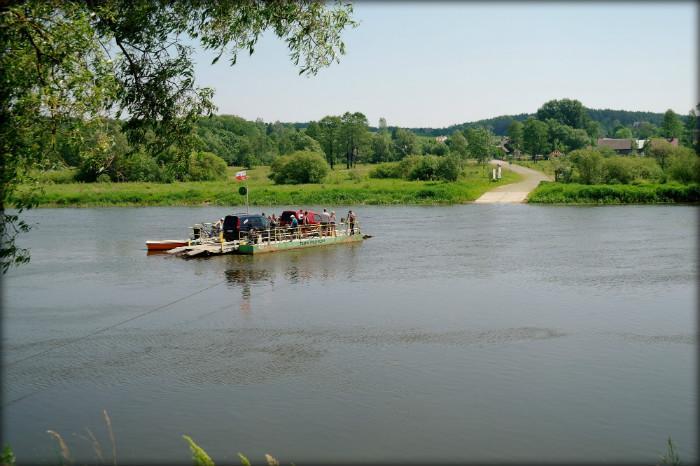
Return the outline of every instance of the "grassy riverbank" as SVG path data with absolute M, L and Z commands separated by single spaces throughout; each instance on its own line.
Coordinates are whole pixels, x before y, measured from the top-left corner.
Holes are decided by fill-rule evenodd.
M 570 184 L 549 182 L 543 182 L 529 195 L 528 203 L 567 204 L 658 204 L 681 203 L 700 203 L 700 185 L 696 184 L 685 185 L 676 183 L 660 184 L 625 185 L 619 184 L 596 185 Z
M 372 165 L 365 165 L 352 169 L 336 169 L 320 184 L 288 185 L 275 185 L 268 179 L 269 167 L 258 167 L 248 171 L 249 200 L 252 205 L 309 205 L 366 204 L 370 205 L 389 204 L 452 204 L 473 201 L 485 192 L 497 186 L 518 181 L 520 176 L 504 169 L 502 180 L 495 182 L 489 181 L 490 168 L 470 163 L 456 182 L 426 181 L 409 181 L 397 179 L 371 179 L 368 175 Z M 42 191 L 36 195 L 39 205 L 43 207 L 156 206 L 215 205 L 243 205 L 246 199 L 237 192 L 242 183 L 234 181 L 233 175 L 239 168 L 229 167 L 228 181 L 202 182 L 177 182 L 168 184 L 136 182 L 116 183 L 85 183 L 45 182 L 40 184 Z

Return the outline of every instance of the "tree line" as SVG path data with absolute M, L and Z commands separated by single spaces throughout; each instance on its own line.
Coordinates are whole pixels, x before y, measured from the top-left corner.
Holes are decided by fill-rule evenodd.
M 320 153 L 332 169 L 340 164 L 349 169 L 359 163 L 379 163 L 400 161 L 412 155 L 452 156 L 463 161 L 470 157 L 482 163 L 493 156 L 516 153 L 548 155 L 553 151 L 565 153 L 594 145 L 601 134 L 600 127 L 590 116 L 587 109 L 577 100 L 563 99 L 546 102 L 534 114 L 523 121 L 511 120 L 505 138 L 500 138 L 488 127 L 468 127 L 454 131 L 446 138 L 422 136 L 410 129 L 387 125 L 387 120 L 381 117 L 376 127 L 371 127 L 366 116 L 360 112 L 346 112 L 341 115 L 329 115 L 303 126 L 279 122 L 249 121 L 233 115 L 213 115 L 196 119 L 190 137 L 192 155 L 182 164 L 174 164 L 171 149 L 154 154 L 131 145 L 125 127 L 127 122 L 111 119 L 104 119 L 84 125 L 72 121 L 72 128 L 34 136 L 39 148 L 55 146 L 44 160 L 44 168 L 65 166 L 78 167 L 77 178 L 83 181 L 160 181 L 218 179 L 217 169 L 205 170 L 202 166 L 217 167 L 222 163 L 232 166 L 252 167 L 271 164 L 279 157 L 300 151 Z M 615 136 L 629 139 L 659 137 L 680 138 L 684 145 L 692 147 L 696 119 L 693 111 L 685 121 L 669 109 L 658 127 L 647 122 L 617 129 Z

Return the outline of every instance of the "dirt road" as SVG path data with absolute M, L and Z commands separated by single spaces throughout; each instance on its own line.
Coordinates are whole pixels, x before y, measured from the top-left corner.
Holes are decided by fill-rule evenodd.
M 501 166 L 521 175 L 525 178 L 521 182 L 500 186 L 484 194 L 473 202 L 478 203 L 524 203 L 529 193 L 537 187 L 542 180 L 551 181 L 551 177 L 541 172 L 514 164 L 509 166 L 506 161 L 498 160 L 491 160 L 490 163 L 496 165 L 501 164 Z

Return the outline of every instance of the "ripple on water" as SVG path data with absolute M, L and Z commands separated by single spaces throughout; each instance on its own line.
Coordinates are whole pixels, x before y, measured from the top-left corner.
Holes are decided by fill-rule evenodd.
M 678 344 L 686 344 L 693 345 L 697 343 L 697 336 L 692 334 L 655 335 L 643 335 L 631 333 L 623 333 L 618 334 L 623 340 L 648 344 L 663 344 L 667 343 Z
M 176 383 L 188 385 L 198 383 L 221 384 L 248 384 L 259 383 L 284 376 L 302 374 L 317 364 L 331 348 L 338 344 L 371 346 L 428 344 L 435 345 L 501 345 L 524 341 L 545 340 L 567 335 L 555 329 L 532 327 L 519 327 L 478 331 L 456 331 L 432 332 L 416 329 L 381 330 L 366 328 L 342 329 L 249 328 L 208 330 L 194 329 L 155 332 L 139 330 L 92 336 L 70 346 L 60 347 L 69 340 L 56 339 L 36 344 L 37 348 L 50 349 L 52 345 L 57 348 L 54 352 L 7 367 L 5 371 L 11 387 L 10 400 L 29 391 L 41 390 L 60 384 L 87 381 L 98 386 L 107 386 L 142 379 L 176 376 Z

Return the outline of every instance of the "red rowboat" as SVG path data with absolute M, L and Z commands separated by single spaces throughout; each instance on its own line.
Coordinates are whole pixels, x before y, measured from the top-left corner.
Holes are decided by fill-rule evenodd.
M 188 240 L 147 240 L 146 244 L 148 251 L 162 251 L 169 250 L 174 248 L 188 245 Z

